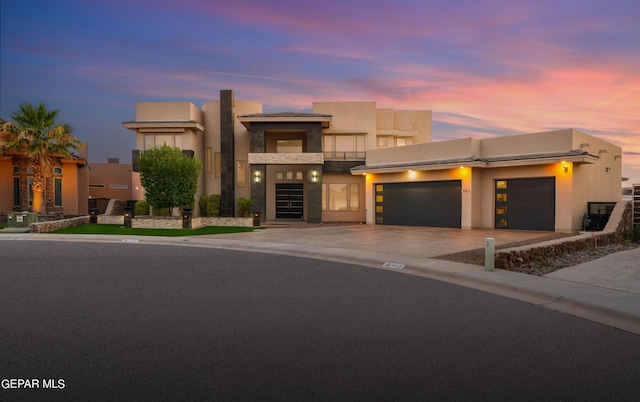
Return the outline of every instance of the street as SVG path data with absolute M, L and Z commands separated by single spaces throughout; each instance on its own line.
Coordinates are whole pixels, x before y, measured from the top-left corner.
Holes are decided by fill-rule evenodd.
M 400 273 L 346 264 L 286 256 L 193 247 L 95 243 L 0 241 L 0 354 L 1 400 L 322 400 L 640 400 L 640 336 L 533 305 L 471 289 Z

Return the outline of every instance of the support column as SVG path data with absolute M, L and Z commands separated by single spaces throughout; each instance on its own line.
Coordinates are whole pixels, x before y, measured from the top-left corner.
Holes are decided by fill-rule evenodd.
M 234 127 L 233 104 L 234 95 L 232 90 L 220 90 L 220 117 L 221 165 L 221 203 L 220 208 L 221 216 L 226 217 L 231 217 L 235 216 L 235 163 L 234 142 L 235 136 Z
M 252 212 L 260 212 L 261 216 L 261 223 L 266 220 L 266 164 L 256 164 L 250 166 L 251 178 L 251 197 L 254 201 Z
M 321 163 L 316 165 L 307 165 L 307 178 L 305 186 L 306 188 L 307 211 L 306 220 L 309 223 L 322 223 L 322 167 Z

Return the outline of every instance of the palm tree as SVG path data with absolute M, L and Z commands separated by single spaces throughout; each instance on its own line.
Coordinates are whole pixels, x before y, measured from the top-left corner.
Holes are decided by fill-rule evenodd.
M 0 137 L 5 143 L 0 146 L 0 154 L 12 154 L 21 155 L 29 159 L 34 171 L 32 190 L 33 194 L 33 211 L 40 214 L 46 213 L 44 200 L 43 196 L 47 178 L 52 175 L 53 162 L 57 159 L 73 157 L 71 149 L 76 150 L 84 144 L 71 134 L 71 127 L 67 124 L 56 124 L 55 120 L 59 110 L 48 110 L 42 102 L 35 108 L 29 103 L 22 103 L 16 112 L 12 113 L 11 118 L 13 122 L 3 122 Z

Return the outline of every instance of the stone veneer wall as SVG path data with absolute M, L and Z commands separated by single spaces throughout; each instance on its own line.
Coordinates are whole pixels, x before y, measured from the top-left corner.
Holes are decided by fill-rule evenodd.
M 73 218 L 33 223 L 29 225 L 31 233 L 44 233 L 53 231 L 65 228 L 70 227 L 76 226 L 84 224 L 88 224 L 90 220 L 90 216 L 82 216 Z
M 132 228 L 161 228 L 182 229 L 182 217 L 163 217 L 141 216 L 132 218 Z M 253 218 L 212 217 L 194 217 L 192 220 L 192 228 L 198 228 L 206 226 L 237 226 L 246 227 L 253 226 Z M 98 215 L 98 224 L 117 224 L 124 225 L 124 216 Z
M 582 250 L 620 242 L 624 239 L 625 235 L 631 231 L 631 221 L 632 217 L 631 210 L 631 203 L 626 201 L 622 201 L 617 203 L 604 230 L 600 232 L 593 232 L 583 233 L 568 240 L 558 240 L 542 243 L 535 247 L 529 247 L 527 246 L 504 250 L 500 250 L 496 252 L 495 261 L 495 267 L 508 270 L 527 264 L 531 264 L 541 260 L 551 258 L 574 251 Z

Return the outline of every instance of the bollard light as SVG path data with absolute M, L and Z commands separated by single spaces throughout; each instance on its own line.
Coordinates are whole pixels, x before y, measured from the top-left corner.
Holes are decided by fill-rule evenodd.
M 485 238 L 485 271 L 493 271 L 495 264 L 495 238 Z

